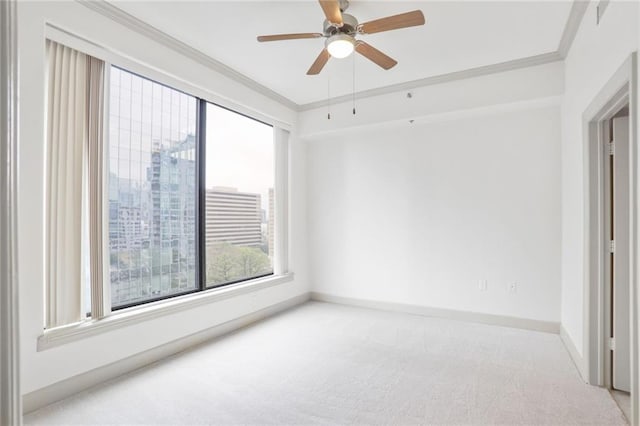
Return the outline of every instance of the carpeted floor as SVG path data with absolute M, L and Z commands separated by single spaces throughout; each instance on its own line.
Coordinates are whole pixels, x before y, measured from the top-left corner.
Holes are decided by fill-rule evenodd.
M 558 335 L 349 307 L 324 303 L 310 302 L 275 317 L 147 367 L 78 395 L 27 415 L 26 424 L 357 424 L 430 424 L 625 425 L 624 418 L 608 391 L 583 384 Z

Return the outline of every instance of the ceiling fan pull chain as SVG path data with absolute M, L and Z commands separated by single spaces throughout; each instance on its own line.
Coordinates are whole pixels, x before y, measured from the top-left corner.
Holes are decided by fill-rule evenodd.
M 352 103 L 353 109 L 352 111 L 353 115 L 356 115 L 355 98 L 355 85 L 356 73 L 355 66 L 356 68 L 355 61 L 356 63 L 355 55 L 356 54 L 352 55 L 353 59 L 352 65 L 353 63 L 352 72 L 353 70 L 352 77 Z
M 327 100 L 327 111 L 328 109 L 327 119 L 330 120 L 331 118 L 330 110 L 331 111 L 330 106 L 331 108 L 330 99 L 330 74 L 328 77 L 328 81 Z

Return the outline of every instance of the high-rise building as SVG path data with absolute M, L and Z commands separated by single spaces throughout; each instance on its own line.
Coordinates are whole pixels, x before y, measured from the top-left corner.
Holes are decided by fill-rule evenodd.
M 195 137 L 189 134 L 184 140 L 174 142 L 168 147 L 160 147 L 160 143 L 155 143 L 148 162 L 142 167 L 145 171 L 139 179 L 126 179 L 110 175 L 109 226 L 109 235 L 111 254 L 111 290 L 113 306 L 119 306 L 169 294 L 182 292 L 196 287 L 196 214 L 195 210 L 196 184 Z
M 151 210 L 153 214 L 151 222 L 151 246 L 162 251 L 165 256 L 170 253 L 170 262 L 162 262 L 162 272 L 167 273 L 167 263 L 171 266 L 171 270 L 195 270 L 196 225 L 195 202 L 196 193 L 195 188 L 196 165 L 195 158 L 195 137 L 191 135 L 181 143 L 170 148 L 157 151 L 152 153 L 152 159 L 147 178 L 151 185 Z M 154 268 L 154 273 L 161 273 L 159 266 Z
M 259 247 L 262 243 L 261 224 L 262 220 L 261 203 L 261 194 L 241 192 L 234 188 L 220 187 L 215 187 L 206 191 L 206 245 L 211 245 L 215 243 L 224 242 L 239 246 L 248 246 Z
M 141 202 L 140 197 L 141 189 L 135 180 L 129 179 L 121 178 L 112 173 L 110 177 L 109 226 L 109 243 L 110 249 L 115 251 L 122 250 L 138 249 L 149 243 L 148 232 L 148 223 L 143 220 L 143 216 L 148 208 L 148 203 Z

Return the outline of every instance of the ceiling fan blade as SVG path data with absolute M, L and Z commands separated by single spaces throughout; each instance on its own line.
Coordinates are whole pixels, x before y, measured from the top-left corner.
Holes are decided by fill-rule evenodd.
M 335 24 L 338 26 L 343 26 L 343 19 L 338 0 L 319 0 L 319 2 L 327 19 L 330 23 Z
M 325 65 L 328 61 L 330 57 L 329 51 L 325 47 L 321 52 L 312 65 L 308 71 L 306 75 L 315 75 L 319 74 Z
M 371 34 L 386 31 L 422 25 L 425 25 L 425 19 L 421 9 L 409 12 L 387 17 L 367 22 L 360 25 L 359 28 L 360 32 L 366 34 Z
M 285 40 L 302 39 L 319 38 L 325 36 L 321 33 L 295 33 L 291 34 L 284 34 L 268 35 L 258 36 L 257 39 L 260 42 L 265 42 Z
M 387 70 L 393 67 L 398 63 L 396 61 L 382 52 L 363 41 L 358 41 L 355 48 L 356 51 L 381 67 Z

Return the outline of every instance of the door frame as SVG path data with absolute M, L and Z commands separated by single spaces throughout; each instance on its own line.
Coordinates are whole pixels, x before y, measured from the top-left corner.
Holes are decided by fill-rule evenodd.
M 605 154 L 603 144 L 608 141 L 605 134 L 609 121 L 621 107 L 629 103 L 629 185 L 630 275 L 630 296 L 631 396 L 631 425 L 639 425 L 639 415 L 638 390 L 639 381 L 638 358 L 638 255 L 640 251 L 637 228 L 640 221 L 638 214 L 638 166 L 640 162 L 637 135 L 638 110 L 637 105 L 637 54 L 635 51 L 613 75 L 593 100 L 582 116 L 584 145 L 585 198 L 584 245 L 585 267 L 584 310 L 584 345 L 583 349 L 586 380 L 593 385 L 611 387 L 611 361 L 606 326 L 608 322 L 610 291 L 607 287 L 605 253 L 608 249 L 604 228 L 607 216 L 604 190 Z
M 22 421 L 22 408 L 20 387 L 18 305 L 17 255 L 17 213 L 16 209 L 17 193 L 18 113 L 18 56 L 17 33 L 17 0 L 2 0 L 0 4 L 0 236 L 0 311 L 0 425 L 20 425 Z

